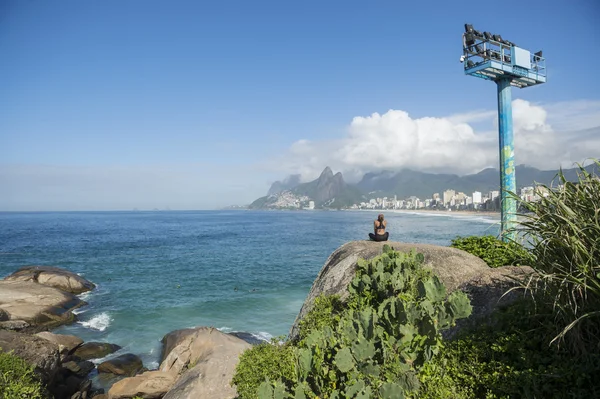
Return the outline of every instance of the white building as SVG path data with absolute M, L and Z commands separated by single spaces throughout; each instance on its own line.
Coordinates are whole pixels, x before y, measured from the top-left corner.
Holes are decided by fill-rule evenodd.
M 481 204 L 482 202 L 482 193 L 477 191 L 476 191 L 472 193 L 472 203 L 475 204 Z

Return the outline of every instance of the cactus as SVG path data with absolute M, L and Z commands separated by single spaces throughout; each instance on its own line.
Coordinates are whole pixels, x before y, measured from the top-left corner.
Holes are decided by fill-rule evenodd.
M 382 255 L 369 261 L 358 260 L 356 273 L 348 287 L 349 294 L 348 306 L 339 316 L 337 323 L 312 331 L 298 344 L 297 357 L 297 382 L 289 393 L 281 382 L 263 382 L 258 389 L 258 399 L 304 399 L 309 398 L 332 399 L 382 399 L 403 398 L 414 393 L 419 387 L 417 371 L 441 349 L 441 331 L 452 326 L 457 319 L 466 317 L 472 312 L 468 297 L 463 292 L 455 292 L 446 298 L 446 289 L 439 279 L 429 271 L 422 268 L 424 258 L 422 254 L 396 252 L 386 245 Z

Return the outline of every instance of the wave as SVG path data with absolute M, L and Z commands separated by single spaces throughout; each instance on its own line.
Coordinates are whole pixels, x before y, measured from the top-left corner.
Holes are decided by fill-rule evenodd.
M 78 315 L 86 312 L 91 309 L 87 308 L 77 308 L 72 311 L 73 314 Z
M 103 312 L 87 321 L 79 321 L 78 323 L 87 328 L 93 329 L 95 330 L 102 331 L 106 330 L 109 326 L 112 320 L 111 316 L 107 312 Z
M 274 336 L 266 332 L 259 332 L 257 333 L 250 333 L 252 336 L 259 340 L 267 342 L 270 342 L 273 337 Z

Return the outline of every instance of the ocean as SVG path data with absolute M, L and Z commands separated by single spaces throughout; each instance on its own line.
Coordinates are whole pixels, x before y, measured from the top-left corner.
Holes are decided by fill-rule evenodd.
M 118 353 L 134 353 L 141 357 L 146 368 L 157 368 L 161 349 L 160 339 L 172 330 L 198 326 L 213 326 L 225 332 L 244 331 L 264 339 L 287 334 L 318 272 L 330 254 L 345 242 L 366 239 L 377 213 L 370 211 L 232 211 L 84 212 L 0 213 L 0 279 L 27 265 L 57 266 L 77 273 L 96 284 L 97 290 L 80 295 L 89 305 L 77 310 L 78 323 L 56 329 L 56 333 L 77 335 L 86 341 L 100 341 L 114 343 L 124 347 Z M 387 211 L 386 215 L 390 240 L 448 246 L 454 236 L 498 234 L 499 219 L 491 216 L 395 212 Z

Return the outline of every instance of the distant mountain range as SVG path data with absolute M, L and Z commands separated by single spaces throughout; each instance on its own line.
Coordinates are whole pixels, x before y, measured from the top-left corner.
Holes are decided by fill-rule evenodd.
M 282 182 L 277 181 L 272 184 L 267 195 L 256 200 L 248 207 L 256 209 L 272 208 L 274 203 L 285 193 L 299 202 L 302 197 L 306 203 L 306 196 L 314 201 L 316 207 L 333 208 L 343 208 L 376 197 L 391 197 L 395 195 L 399 198 L 414 196 L 421 198 L 431 198 L 434 193 L 442 194 L 444 190 L 452 189 L 469 195 L 476 190 L 485 193 L 495 190 L 499 190 L 500 184 L 499 170 L 491 168 L 485 169 L 475 174 L 460 176 L 453 174 L 440 174 L 420 172 L 408 169 L 404 169 L 400 171 L 386 171 L 366 173 L 356 185 L 346 183 L 341 173 L 333 174 L 331 168 L 326 167 L 321 174 L 318 179 L 305 183 L 300 183 L 300 175 L 291 175 Z M 529 166 L 519 165 L 516 169 L 517 188 L 532 186 L 536 183 L 550 185 L 558 174 L 558 170 L 543 171 Z M 571 169 L 563 169 L 563 173 L 568 180 L 576 181 L 578 168 Z M 593 164 L 585 168 L 590 172 L 598 173 L 597 167 Z

